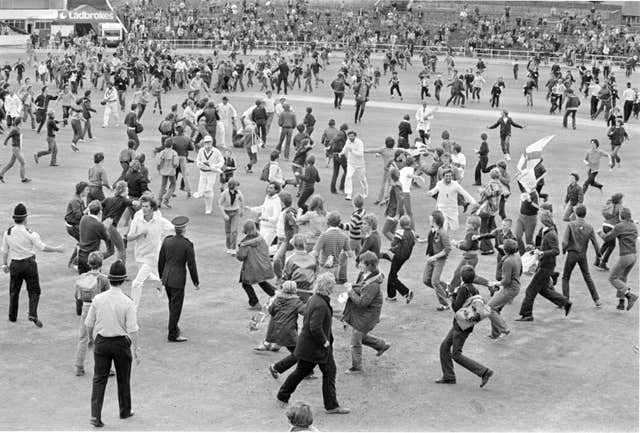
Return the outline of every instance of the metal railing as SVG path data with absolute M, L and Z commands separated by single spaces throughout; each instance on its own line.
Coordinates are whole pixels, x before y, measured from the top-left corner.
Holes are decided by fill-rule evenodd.
M 474 48 L 467 46 L 450 47 L 443 45 L 414 45 L 414 55 L 426 50 L 436 54 L 443 55 L 450 52 L 453 56 L 476 57 L 480 56 L 491 59 L 518 59 L 523 60 L 537 55 L 545 61 L 566 61 L 565 52 L 556 52 L 512 49 Z M 185 39 L 167 39 L 154 41 L 159 44 L 168 45 L 171 49 L 196 50 L 212 50 L 227 51 L 232 49 L 241 50 L 240 44 L 225 40 Z M 265 50 L 298 49 L 310 46 L 312 42 L 292 41 L 264 41 L 257 41 L 248 48 L 247 52 L 254 50 Z M 616 64 L 625 62 L 628 56 L 620 56 L 585 53 L 584 57 L 585 61 L 609 59 Z M 315 44 L 319 48 L 326 47 L 333 51 L 342 51 L 350 47 L 349 42 L 345 41 L 324 42 Z M 395 44 L 385 43 L 383 44 L 364 44 L 375 52 L 407 46 L 405 44 Z M 573 62 L 581 59 L 579 55 L 573 54 Z

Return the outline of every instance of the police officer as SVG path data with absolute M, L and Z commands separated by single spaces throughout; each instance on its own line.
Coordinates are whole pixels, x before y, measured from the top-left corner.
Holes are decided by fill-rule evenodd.
M 163 242 L 160 250 L 158 262 L 158 273 L 167 292 L 169 308 L 168 342 L 186 342 L 187 338 L 181 336 L 178 324 L 182 309 L 184 297 L 184 291 L 186 280 L 186 267 L 188 267 L 191 278 L 196 290 L 199 290 L 199 282 L 194 249 L 192 242 L 184 237 L 189 219 L 185 216 L 178 216 L 172 220 L 175 230 L 175 235 L 166 237 Z
M 63 252 L 63 246 L 52 247 L 43 243 L 38 234 L 28 229 L 25 225 L 28 214 L 25 205 L 20 202 L 14 209 L 13 219 L 15 224 L 4 233 L 1 247 L 3 263 L 2 268 L 4 272 L 10 274 L 10 288 L 9 321 L 16 323 L 19 300 L 19 295 L 23 281 L 26 282 L 29 299 L 29 319 L 39 328 L 43 328 L 43 323 L 39 320 L 37 311 L 41 289 L 39 283 L 38 267 L 36 262 L 35 251 L 39 250 L 45 252 Z
M 138 342 L 138 326 L 135 302 L 122 292 L 122 286 L 127 277 L 125 264 L 118 259 L 111 265 L 108 277 L 110 289 L 97 295 L 93 299 L 85 320 L 85 324 L 89 338 L 89 342 L 94 344 L 94 372 L 91 401 L 91 424 L 95 427 L 104 427 L 101 416 L 105 392 L 112 362 L 115 366 L 118 386 L 118 399 L 121 419 L 129 418 L 134 415 L 131 409 L 131 401 L 130 382 L 132 358 L 136 358 L 136 365 L 140 364 L 140 358 Z

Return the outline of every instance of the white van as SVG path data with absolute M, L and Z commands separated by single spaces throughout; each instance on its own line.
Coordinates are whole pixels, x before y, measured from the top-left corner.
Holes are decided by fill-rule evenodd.
M 107 46 L 118 46 L 120 42 L 124 40 L 124 30 L 123 26 L 119 23 L 100 23 L 101 34 L 101 38 L 106 39 Z

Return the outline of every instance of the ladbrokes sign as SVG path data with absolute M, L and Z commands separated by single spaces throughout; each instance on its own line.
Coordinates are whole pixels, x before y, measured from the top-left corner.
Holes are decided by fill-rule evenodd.
M 114 13 L 110 11 L 59 11 L 58 15 L 58 19 L 62 20 L 83 21 L 111 21 L 115 19 Z

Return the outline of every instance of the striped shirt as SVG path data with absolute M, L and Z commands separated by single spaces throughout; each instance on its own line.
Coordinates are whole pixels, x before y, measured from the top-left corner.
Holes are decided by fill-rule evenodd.
M 361 208 L 362 209 L 356 209 L 352 214 L 351 219 L 346 228 L 349 232 L 351 240 L 362 240 L 362 232 L 363 218 L 365 214 L 365 210 Z
M 320 236 L 314 248 L 314 252 L 319 259 L 319 265 L 324 266 L 328 258 L 332 255 L 335 267 L 337 265 L 339 256 L 341 252 L 348 252 L 350 249 L 348 238 L 344 232 L 337 227 L 331 227 L 324 231 Z

